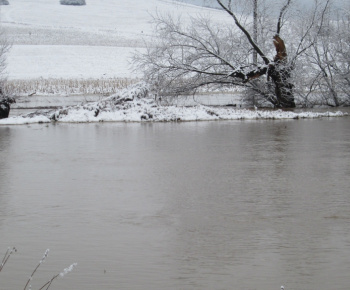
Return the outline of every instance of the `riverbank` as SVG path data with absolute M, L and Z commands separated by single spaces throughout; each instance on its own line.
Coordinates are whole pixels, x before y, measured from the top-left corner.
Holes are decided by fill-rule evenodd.
M 16 125 L 34 123 L 39 123 L 62 122 L 69 123 L 112 122 L 171 122 L 194 121 L 235 120 L 265 120 L 314 118 L 331 117 L 343 117 L 349 115 L 346 109 L 341 110 L 315 110 L 301 111 L 262 109 L 244 109 L 231 106 L 225 106 L 195 105 L 188 106 L 176 104 L 168 105 L 160 104 L 149 92 L 147 88 L 144 84 L 138 84 L 127 89 L 121 90 L 118 93 L 94 102 L 86 102 L 78 105 L 68 106 L 58 109 L 53 109 L 39 110 L 18 116 L 13 116 L 9 118 L 0 120 L 0 125 Z

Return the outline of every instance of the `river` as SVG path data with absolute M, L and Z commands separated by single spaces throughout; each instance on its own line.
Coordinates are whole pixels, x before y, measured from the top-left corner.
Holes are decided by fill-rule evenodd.
M 49 255 L 31 281 L 32 289 L 37 289 L 53 276 L 74 262 L 79 263 L 73 272 L 53 283 L 50 289 L 98 290 L 123 289 L 151 289 L 155 290 L 180 289 L 216 289 L 279 290 L 282 284 L 287 289 L 348 290 L 350 285 L 350 134 L 349 117 L 309 120 L 166 123 L 52 124 L 13 126 L 0 126 L 0 259 L 9 246 L 16 246 L 18 250 L 9 260 L 0 274 L 0 289 L 5 290 L 22 289 L 46 249 L 50 249 Z

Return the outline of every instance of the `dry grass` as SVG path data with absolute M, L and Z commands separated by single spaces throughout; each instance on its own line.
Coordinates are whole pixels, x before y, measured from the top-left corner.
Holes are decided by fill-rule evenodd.
M 70 95 L 74 94 L 83 95 L 105 95 L 107 96 L 115 93 L 119 90 L 127 87 L 139 81 L 135 79 L 123 78 L 89 79 L 49 79 L 39 78 L 41 79 L 21 80 L 9 80 L 5 83 L 4 88 L 5 91 L 14 96 L 48 95 Z

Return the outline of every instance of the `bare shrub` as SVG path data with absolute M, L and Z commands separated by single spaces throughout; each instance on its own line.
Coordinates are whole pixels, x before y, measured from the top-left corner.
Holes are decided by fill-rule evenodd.
M 10 91 L 6 91 L 4 88 L 6 84 L 7 78 L 5 72 L 6 67 L 7 65 L 6 60 L 7 62 L 7 54 L 11 47 L 11 45 L 9 42 L 7 37 L 2 29 L 0 27 L 0 103 L 4 101 L 10 97 Z

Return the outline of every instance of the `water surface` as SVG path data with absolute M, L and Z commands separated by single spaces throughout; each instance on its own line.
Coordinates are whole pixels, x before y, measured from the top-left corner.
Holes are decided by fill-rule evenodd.
M 349 179 L 350 130 L 348 117 L 327 119 L 276 121 L 252 121 L 128 124 L 123 123 L 101 124 L 59 124 L 20 126 L 0 126 L 0 250 L 0 254 L 13 245 L 19 249 L 0 274 L 0 288 L 6 290 L 23 289 L 27 279 L 46 249 L 50 247 L 50 254 L 32 282 L 33 289 L 37 289 L 55 274 L 75 261 L 79 264 L 75 271 L 62 279 L 58 279 L 50 289 L 101 290 L 106 289 L 239 289 L 278 290 L 282 284 L 288 289 L 349 290 L 350 280 L 350 211 Z

